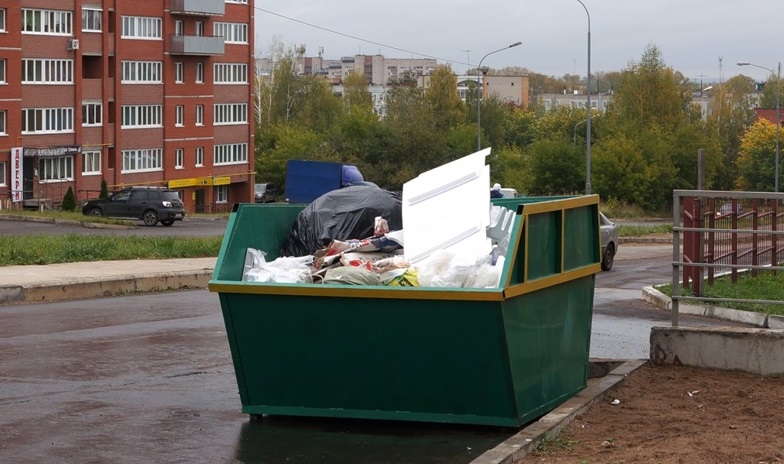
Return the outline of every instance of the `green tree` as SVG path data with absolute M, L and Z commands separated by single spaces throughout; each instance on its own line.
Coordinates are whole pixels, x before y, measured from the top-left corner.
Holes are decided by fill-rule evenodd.
M 61 208 L 63 211 L 67 211 L 72 212 L 76 210 L 76 201 L 75 196 L 73 192 L 72 187 L 69 187 L 62 201 Z
M 622 135 L 601 140 L 592 151 L 592 189 L 605 201 L 613 200 L 638 205 L 642 205 L 646 200 L 643 194 L 651 182 L 649 167 L 642 150 L 635 141 Z
M 99 199 L 106 198 L 109 196 L 108 188 L 105 179 L 102 179 L 100 189 L 99 195 L 98 197 Z
M 493 149 L 499 149 L 505 145 L 507 138 L 506 130 L 508 126 L 504 123 L 511 118 L 511 110 L 509 106 L 495 95 L 490 95 L 482 101 L 481 119 L 482 143 L 482 147 L 493 147 Z
M 568 138 L 561 139 L 539 140 L 531 144 L 526 151 L 529 162 L 532 182 L 528 189 L 530 194 L 535 195 L 570 194 L 580 191 L 583 187 L 585 182 L 585 172 L 582 151 L 577 149 Z
M 298 84 L 300 102 L 293 110 L 297 112 L 292 115 L 292 120 L 300 122 L 305 127 L 319 133 L 324 133 L 330 130 L 339 120 L 343 110 L 343 104 L 333 91 L 329 83 L 320 78 L 312 76 L 306 76 L 301 78 Z
M 459 97 L 457 93 L 457 80 L 449 65 L 443 65 L 437 67 L 430 75 L 429 85 L 425 93 L 425 98 L 431 109 L 431 113 L 435 118 L 435 124 L 438 129 L 445 131 L 453 128 L 465 121 L 467 113 L 467 108 L 465 104 Z
M 343 102 L 348 113 L 358 112 L 373 112 L 373 107 L 372 96 L 368 89 L 368 81 L 364 74 L 354 71 L 343 79 Z
M 775 75 L 771 74 L 768 78 L 764 86 L 762 96 L 758 106 L 761 108 L 775 109 L 777 100 L 777 84 L 778 86 L 778 98 L 780 103 L 784 103 L 784 93 L 780 93 L 784 90 L 784 82 Z M 777 69 L 773 70 L 777 72 Z

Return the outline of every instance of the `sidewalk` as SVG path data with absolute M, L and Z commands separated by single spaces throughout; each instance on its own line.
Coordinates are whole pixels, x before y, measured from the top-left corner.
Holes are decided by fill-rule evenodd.
M 193 288 L 206 288 L 211 277 L 217 258 L 208 258 L 83 262 L 44 265 L 10 266 L 0 267 L 0 305 L 11 304 L 60 301 L 146 292 L 166 291 Z

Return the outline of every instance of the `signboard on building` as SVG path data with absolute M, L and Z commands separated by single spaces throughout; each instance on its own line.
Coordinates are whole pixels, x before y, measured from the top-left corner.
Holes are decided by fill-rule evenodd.
M 53 147 L 30 148 L 24 148 L 24 156 L 29 157 L 54 157 L 77 154 L 81 152 L 81 146 L 51 146 Z
M 23 147 L 16 147 L 11 149 L 11 198 L 13 202 L 19 202 L 23 201 Z

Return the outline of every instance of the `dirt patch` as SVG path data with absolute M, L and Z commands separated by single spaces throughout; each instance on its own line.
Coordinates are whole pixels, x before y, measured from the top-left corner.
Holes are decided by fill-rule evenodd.
M 571 423 L 555 438 L 541 444 L 539 449 L 516 463 L 725 463 L 784 463 L 784 406 L 784 379 L 780 377 L 767 377 L 746 373 L 678 366 L 655 366 L 647 364 L 632 373 L 622 386 Z

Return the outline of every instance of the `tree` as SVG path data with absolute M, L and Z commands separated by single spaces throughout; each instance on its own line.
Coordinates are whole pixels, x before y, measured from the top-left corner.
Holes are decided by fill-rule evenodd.
M 102 179 L 101 183 L 100 192 L 98 197 L 99 199 L 106 198 L 109 196 L 108 188 L 105 179 Z
M 466 119 L 467 109 L 466 105 L 459 97 L 457 93 L 457 80 L 449 65 L 438 66 L 431 74 L 428 87 L 425 93 L 425 97 L 432 110 L 432 114 L 435 119 L 435 124 L 438 129 L 444 131 L 451 129 L 462 123 Z
M 532 182 L 528 189 L 530 194 L 537 195 L 570 194 L 580 191 L 585 181 L 585 170 L 582 156 L 583 152 L 575 147 L 570 139 L 562 138 L 555 140 L 539 140 L 531 144 L 526 151 L 527 156 L 530 163 L 530 170 Z
M 343 80 L 343 103 L 348 113 L 357 112 L 373 112 L 373 107 L 372 96 L 368 89 L 368 81 L 364 74 L 356 71 L 348 74 Z
M 775 184 L 775 141 L 776 125 L 767 120 L 761 118 L 751 126 L 741 139 L 741 149 L 737 161 L 739 176 L 737 185 L 740 189 L 754 191 L 773 191 Z
M 70 185 L 62 201 L 61 208 L 64 211 L 72 212 L 76 210 L 76 200 L 71 186 Z

